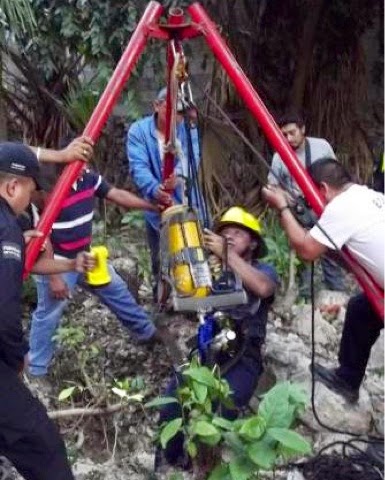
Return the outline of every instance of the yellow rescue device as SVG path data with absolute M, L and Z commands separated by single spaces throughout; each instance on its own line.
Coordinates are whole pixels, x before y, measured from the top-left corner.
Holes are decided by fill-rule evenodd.
M 211 287 L 211 274 L 203 248 L 202 234 L 200 225 L 196 214 L 194 210 L 185 205 L 177 205 L 166 209 L 162 216 L 162 233 L 163 241 L 167 241 L 167 245 L 161 245 L 161 249 L 168 249 L 168 263 L 169 274 L 177 295 L 184 297 L 205 297 L 210 293 Z
M 96 246 L 91 248 L 91 254 L 96 258 L 96 264 L 94 268 L 90 271 L 86 273 L 86 279 L 87 283 L 91 286 L 96 287 L 104 286 L 110 283 L 111 277 L 109 273 L 107 261 L 108 257 L 108 249 L 104 246 Z

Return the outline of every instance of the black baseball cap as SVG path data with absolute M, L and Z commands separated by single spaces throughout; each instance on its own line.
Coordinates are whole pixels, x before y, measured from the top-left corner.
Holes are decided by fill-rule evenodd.
M 20 176 L 28 177 L 32 178 L 35 182 L 38 190 L 46 190 L 46 183 L 42 177 L 39 162 L 34 152 L 27 146 L 23 144 L 14 142 L 2 142 L 0 145 L 0 171 Z

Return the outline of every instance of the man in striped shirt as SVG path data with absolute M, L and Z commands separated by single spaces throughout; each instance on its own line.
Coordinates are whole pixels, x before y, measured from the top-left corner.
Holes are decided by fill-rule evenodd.
M 70 296 L 77 284 L 96 295 L 118 318 L 121 322 L 137 339 L 144 342 L 159 338 L 159 333 L 143 308 L 137 304 L 122 278 L 118 275 L 111 264 L 108 265 L 111 281 L 108 285 L 92 289 L 85 281 L 84 275 L 73 272 L 61 275 L 37 276 L 36 281 L 38 297 L 38 305 L 32 316 L 32 322 L 30 336 L 30 359 L 29 370 L 31 375 L 40 377 L 46 375 L 55 350 L 55 343 L 53 339 Z M 96 197 L 109 200 L 122 207 L 129 208 L 157 211 L 157 207 L 145 200 L 125 190 L 112 187 L 98 174 L 85 167 L 82 175 L 72 187 L 68 196 L 64 202 L 59 216 L 53 226 L 50 238 L 55 258 L 75 258 L 78 252 L 89 249 L 92 239 L 92 225 L 94 206 Z

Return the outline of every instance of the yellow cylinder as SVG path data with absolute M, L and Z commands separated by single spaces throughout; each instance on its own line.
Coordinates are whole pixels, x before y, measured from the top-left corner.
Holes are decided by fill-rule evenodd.
M 104 286 L 110 283 L 111 277 L 109 273 L 107 260 L 108 258 L 108 249 L 104 246 L 96 246 L 91 248 L 91 254 L 95 257 L 96 263 L 95 267 L 90 271 L 86 273 L 86 279 L 87 283 L 91 286 L 96 287 Z
M 209 270 L 201 243 L 201 239 L 198 221 L 194 212 L 185 205 L 180 205 L 168 208 L 162 216 L 162 221 L 168 221 L 169 226 L 168 235 L 168 244 L 169 254 L 172 260 L 171 275 L 174 279 L 174 283 L 177 293 L 183 296 L 204 297 L 208 295 L 210 291 L 211 280 L 209 277 Z

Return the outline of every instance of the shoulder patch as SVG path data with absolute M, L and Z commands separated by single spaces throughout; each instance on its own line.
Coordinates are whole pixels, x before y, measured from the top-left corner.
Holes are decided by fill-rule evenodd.
M 21 261 L 22 256 L 21 247 L 16 243 L 12 242 L 2 241 L 0 249 L 2 258 L 7 259 L 12 259 L 16 260 Z

